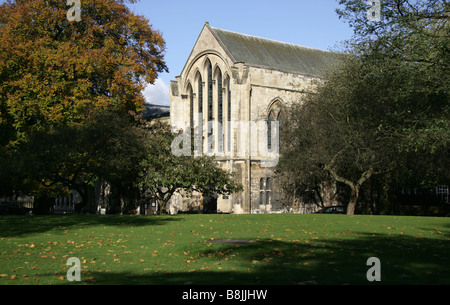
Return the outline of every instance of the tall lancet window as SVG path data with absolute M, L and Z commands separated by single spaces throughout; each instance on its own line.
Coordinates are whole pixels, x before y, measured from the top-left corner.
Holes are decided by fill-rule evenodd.
M 193 90 L 191 85 L 190 83 L 188 87 L 189 101 L 189 113 L 190 117 L 189 118 L 189 128 L 192 130 L 194 126 L 194 97 Z
M 282 151 L 281 150 L 281 136 L 282 120 L 282 112 L 281 110 L 278 114 L 277 118 L 278 126 L 277 141 L 278 139 L 278 152 Z
M 279 153 L 280 147 L 280 121 L 282 118 L 282 103 L 278 100 L 270 107 L 267 125 L 267 144 L 268 152 Z
M 191 142 L 192 144 L 195 138 L 194 137 L 195 132 L 194 129 L 194 95 L 192 86 L 189 83 L 188 88 L 189 108 L 189 129 Z
M 267 147 L 269 152 L 273 151 L 272 150 L 273 142 L 273 136 L 272 138 L 273 132 L 273 127 L 274 127 L 272 123 L 274 120 L 273 112 L 271 111 L 269 114 L 267 128 L 267 140 L 268 138 Z
M 230 152 L 231 152 L 231 134 L 232 136 L 231 127 L 231 92 L 230 83 L 230 79 L 228 76 L 227 81 L 227 107 L 227 151 Z
M 223 152 L 223 91 L 222 74 L 220 69 L 218 68 L 217 82 L 218 86 L 218 152 Z
M 195 133 L 197 138 L 196 141 L 196 145 L 197 144 L 196 150 L 201 154 L 203 153 L 203 83 L 201 74 L 199 72 L 197 80 L 197 84 L 198 94 L 197 92 L 198 100 L 198 121 L 196 133 Z
M 208 59 L 207 64 L 207 89 L 208 107 L 207 111 L 208 125 L 207 127 L 208 131 L 208 137 L 207 142 L 208 148 L 208 152 L 212 152 L 213 150 L 213 137 L 214 133 L 213 126 L 213 83 L 212 66 L 210 61 Z

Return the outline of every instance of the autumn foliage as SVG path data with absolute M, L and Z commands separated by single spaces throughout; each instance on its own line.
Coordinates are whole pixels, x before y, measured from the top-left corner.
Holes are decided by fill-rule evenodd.
M 0 145 L 11 147 L 25 139 L 35 131 L 81 123 L 96 111 L 111 108 L 125 112 L 141 110 L 144 103 L 142 91 L 148 83 L 153 83 L 160 72 L 167 71 L 167 67 L 164 61 L 165 43 L 161 34 L 150 25 L 148 20 L 131 12 L 123 0 L 82 0 L 81 5 L 81 21 L 71 23 L 66 16 L 71 7 L 61 0 L 10 0 L 0 6 Z

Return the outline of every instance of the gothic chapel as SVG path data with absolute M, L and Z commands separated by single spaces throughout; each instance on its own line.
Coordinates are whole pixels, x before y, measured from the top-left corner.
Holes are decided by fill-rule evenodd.
M 189 195 L 175 194 L 171 200 L 169 210 L 172 213 L 203 210 L 206 200 L 212 201 L 213 212 L 222 213 L 270 213 L 286 211 L 282 193 L 274 175 L 274 170 L 277 163 L 279 143 L 278 130 L 283 121 L 283 109 L 292 103 L 301 102 L 303 95 L 314 90 L 313 81 L 320 78 L 322 69 L 336 61 L 335 53 L 214 28 L 206 22 L 180 75 L 170 85 L 170 118 L 172 127 L 176 130 L 194 130 L 197 136 L 195 152 L 213 155 L 224 169 L 234 173 L 236 178 L 244 187 L 243 192 L 212 198 L 204 198 L 199 194 Z

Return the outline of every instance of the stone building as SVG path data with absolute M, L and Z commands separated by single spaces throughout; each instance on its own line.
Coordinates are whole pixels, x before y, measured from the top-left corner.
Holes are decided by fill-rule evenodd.
M 235 174 L 236 178 L 244 187 L 244 192 L 215 198 L 204 199 L 198 193 L 191 196 L 176 195 L 171 201 L 171 212 L 186 211 L 196 205 L 201 206 L 203 200 L 214 200 L 218 213 L 259 213 L 284 211 L 285 203 L 273 171 L 278 159 L 278 128 L 283 122 L 283 109 L 293 103 L 301 102 L 303 96 L 314 89 L 313 81 L 320 78 L 323 68 L 335 62 L 335 54 L 330 52 L 214 28 L 206 22 L 180 75 L 170 85 L 170 118 L 173 129 L 186 131 L 195 130 L 195 153 L 213 154 L 223 168 Z

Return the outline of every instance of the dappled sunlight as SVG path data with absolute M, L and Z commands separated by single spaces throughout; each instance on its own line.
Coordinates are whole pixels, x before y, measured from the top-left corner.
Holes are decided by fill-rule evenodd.
M 65 285 L 72 284 L 92 284 L 198 285 L 221 284 L 234 285 L 311 285 L 380 284 L 450 284 L 450 265 L 448 260 L 450 243 L 447 219 L 391 217 L 308 215 L 202 215 L 162 216 L 92 216 L 27 217 L 6 217 L 0 219 L 1 230 L 0 242 L 2 253 L 0 264 L 2 268 L 0 283 L 34 284 L 35 282 Z M 69 257 L 79 257 L 81 262 L 81 282 L 68 282 L 65 275 L 69 268 L 65 263 Z M 381 282 L 368 282 L 367 277 L 368 267 L 367 262 L 370 257 L 377 257 L 381 263 Z

